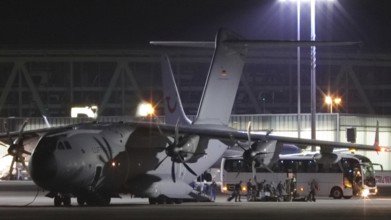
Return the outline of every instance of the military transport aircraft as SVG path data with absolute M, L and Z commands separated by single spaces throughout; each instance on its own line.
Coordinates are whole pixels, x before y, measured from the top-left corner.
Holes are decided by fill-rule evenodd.
M 70 206 L 72 197 L 76 197 L 79 205 L 108 205 L 112 197 L 117 197 L 122 193 L 130 193 L 137 197 L 149 198 L 150 203 L 179 203 L 183 199 L 198 197 L 189 184 L 218 160 L 228 147 L 238 143 L 248 146 L 248 149 L 263 149 L 263 152 L 252 152 L 256 155 L 266 154 L 270 146 L 277 146 L 281 143 L 305 143 L 325 147 L 354 147 L 358 149 L 375 150 L 373 146 L 291 138 L 254 134 L 250 132 L 239 132 L 227 126 L 245 61 L 246 52 L 250 47 L 310 46 L 315 42 L 268 42 L 243 40 L 241 37 L 221 28 L 217 35 L 214 43 L 191 42 L 188 46 L 213 46 L 215 49 L 197 116 L 191 124 L 177 122 L 173 125 L 139 121 L 118 123 L 86 123 L 56 128 L 51 128 L 32 131 L 24 131 L 24 124 L 19 132 L 0 134 L 3 141 L 9 140 L 8 154 L 13 157 L 13 161 L 24 163 L 24 156 L 31 154 L 28 167 L 32 180 L 40 187 L 48 192 L 47 196 L 54 198 L 54 206 Z M 33 151 L 27 151 L 24 146 L 26 139 L 37 134 L 39 138 Z M 323 43 L 323 45 L 338 45 L 338 43 Z M 160 42 L 166 45 L 179 43 L 168 43 Z M 170 107 L 174 108 L 175 104 L 171 103 Z M 186 42 L 179 42 L 182 46 Z

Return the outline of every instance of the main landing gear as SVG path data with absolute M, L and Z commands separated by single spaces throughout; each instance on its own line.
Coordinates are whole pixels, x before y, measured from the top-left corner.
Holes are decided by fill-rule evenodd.
M 156 198 L 151 198 L 150 196 L 149 200 L 149 204 L 153 205 L 158 204 L 180 204 L 184 201 L 181 199 L 177 199 L 169 198 L 163 195 L 160 195 L 160 196 Z
M 54 206 L 57 207 L 62 206 L 60 205 L 67 206 L 71 206 L 71 197 L 67 195 L 62 195 L 58 194 L 54 196 Z
M 109 205 L 111 201 L 111 197 L 106 195 L 94 194 L 90 194 L 86 195 L 81 195 L 77 196 L 77 202 L 79 206 L 86 206 L 84 205 L 91 206 L 107 206 Z M 54 206 L 57 207 L 63 206 L 67 207 L 71 206 L 71 195 L 57 194 L 53 196 L 54 200 Z

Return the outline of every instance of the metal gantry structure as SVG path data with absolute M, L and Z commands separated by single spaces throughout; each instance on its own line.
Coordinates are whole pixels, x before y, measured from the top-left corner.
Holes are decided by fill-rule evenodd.
M 158 104 L 158 113 L 163 114 L 161 104 L 163 99 L 161 79 L 160 57 L 164 52 L 170 56 L 186 114 L 196 114 L 213 52 L 211 49 L 160 48 L 136 49 L 70 49 L 62 50 L 48 49 L 26 50 L 0 50 L 0 117 L 27 117 L 44 115 L 51 116 L 69 116 L 71 106 L 98 105 L 100 115 L 111 116 L 122 116 L 133 115 L 139 102 L 145 100 Z M 319 50 L 317 56 L 317 113 L 327 113 L 327 106 L 323 102 L 323 96 L 330 93 L 341 96 L 343 102 L 335 112 L 342 113 L 391 115 L 391 100 L 388 96 L 391 90 L 391 54 L 357 51 L 351 50 Z M 234 114 L 274 114 L 297 113 L 297 57 L 296 50 L 268 50 L 250 51 L 246 63 L 233 111 Z M 310 50 L 301 52 L 301 97 L 302 113 L 310 112 Z

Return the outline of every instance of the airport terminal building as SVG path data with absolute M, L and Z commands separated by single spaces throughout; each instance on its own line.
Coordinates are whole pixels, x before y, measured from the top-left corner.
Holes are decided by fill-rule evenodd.
M 52 125 L 63 125 L 82 120 L 70 118 L 70 109 L 75 106 L 98 105 L 99 121 L 128 121 L 134 116 L 137 106 L 142 101 L 147 101 L 157 104 L 157 115 L 163 115 L 162 101 L 164 97 L 162 93 L 160 58 L 162 54 L 168 54 L 171 60 L 179 90 L 185 110 L 188 115 L 196 115 L 204 84 L 213 53 L 213 49 L 194 49 L 153 47 L 137 49 L 0 49 L 0 73 L 2 77 L 0 84 L 0 131 L 5 132 L 5 123 L 10 131 L 17 130 L 24 118 L 32 118 L 26 129 L 42 128 L 46 126 L 40 115 L 46 115 Z M 346 133 L 347 128 L 356 128 L 356 143 L 373 144 L 377 120 L 380 128 L 380 145 L 391 146 L 391 100 L 389 96 L 391 89 L 391 55 L 352 48 L 325 49 L 318 49 L 317 55 L 316 134 L 317 139 L 347 142 Z M 252 121 L 252 130 L 264 132 L 273 128 L 273 134 L 305 138 L 311 138 L 310 93 L 310 51 L 303 49 L 301 59 L 300 89 L 298 82 L 296 49 L 269 49 L 249 51 L 244 70 L 231 117 L 231 126 L 244 131 L 248 122 Z M 377 154 L 372 152 L 364 152 L 374 161 L 383 164 L 385 170 L 391 170 L 390 153 Z M 328 106 L 324 101 L 326 94 L 342 98 L 341 104 Z M 4 155 L 6 148 L 0 148 Z

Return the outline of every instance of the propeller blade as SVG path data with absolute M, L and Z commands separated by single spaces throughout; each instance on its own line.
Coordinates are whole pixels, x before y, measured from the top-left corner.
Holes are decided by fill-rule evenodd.
M 171 176 L 174 183 L 176 182 L 175 175 L 175 164 L 173 160 L 171 170 Z
M 9 131 L 7 128 L 6 132 L 10 142 L 10 144 L 13 144 L 14 142 L 12 138 L 9 133 Z
M 13 168 L 15 161 L 15 157 L 13 157 L 9 171 L 9 175 L 8 173 L 9 177 L 9 180 L 11 180 L 13 169 Z
M 261 152 L 259 151 L 255 153 L 256 156 L 265 154 L 269 154 L 271 152 Z
M 273 129 L 271 129 L 267 131 L 266 136 L 267 138 L 273 131 Z
M 0 145 L 8 148 L 10 146 L 0 141 Z
M 270 173 L 274 173 L 268 166 L 264 166 Z
M 251 143 L 251 135 L 250 137 L 251 131 L 251 121 L 249 121 L 247 128 L 247 132 L 248 142 L 249 146 Z
M 186 164 L 188 163 L 183 162 L 183 164 L 188 171 L 195 176 L 197 176 L 197 174 Z
M 243 151 L 247 151 L 246 150 L 242 145 L 240 142 L 236 142 L 237 146 L 239 146 Z
M 112 160 L 113 156 L 112 148 L 111 147 L 105 137 L 102 137 L 102 138 L 105 143 L 107 147 L 108 153 L 110 160 Z
M 14 141 L 13 143 L 19 146 L 22 145 L 23 145 L 23 133 L 24 129 L 28 122 L 28 119 L 26 119 L 23 123 L 19 130 L 19 132 L 18 136 Z
M 175 126 L 175 142 L 174 142 L 177 146 L 179 139 L 178 141 L 179 137 L 179 127 L 178 129 L 179 117 Z
M 168 156 L 167 154 L 155 167 L 154 170 L 156 170 L 163 162 Z
M 239 176 L 240 172 L 240 170 L 238 170 L 236 177 L 237 178 Z
M 181 161 L 187 170 L 195 176 L 197 176 L 197 174 L 188 166 L 180 154 L 179 157 Z
M 236 167 L 238 172 L 237 171 L 236 179 L 239 175 L 241 170 L 241 164 L 240 166 L 238 162 Z
M 93 137 L 94 139 L 98 144 L 103 151 L 107 158 L 107 160 L 110 160 L 111 158 L 108 151 L 107 150 L 99 140 L 95 137 Z
M 253 179 L 257 178 L 256 177 L 256 172 L 255 165 L 255 161 L 252 161 L 252 171 Z
M 100 155 L 98 156 L 99 160 L 103 163 L 107 163 L 106 162 L 102 155 Z
M 166 141 L 169 145 L 173 145 L 175 143 L 171 141 L 167 136 L 167 135 L 164 134 L 159 125 L 159 123 L 156 123 L 157 128 L 159 132 L 161 135 L 162 136 L 166 139 Z
M 24 149 L 23 148 L 22 153 L 29 155 L 31 155 L 31 153 L 27 151 Z
M 25 161 L 24 160 L 21 162 L 25 170 L 29 173 L 29 170 L 27 166 L 26 165 Z

